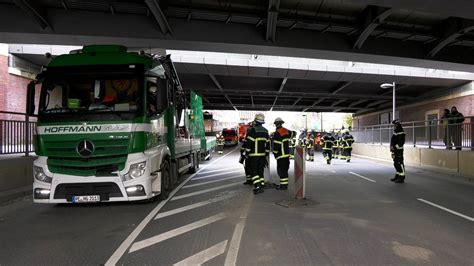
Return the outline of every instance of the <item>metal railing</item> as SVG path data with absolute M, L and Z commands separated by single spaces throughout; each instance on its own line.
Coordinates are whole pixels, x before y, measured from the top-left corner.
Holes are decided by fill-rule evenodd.
M 443 120 L 431 120 L 406 122 L 402 123 L 406 135 L 405 140 L 405 146 L 410 145 L 414 147 L 426 147 L 431 148 L 438 147 L 462 149 L 462 148 L 474 150 L 474 117 L 468 117 L 464 123 L 460 124 L 449 124 L 443 123 Z M 385 125 L 377 125 L 361 127 L 354 129 L 351 133 L 358 143 L 385 144 L 389 144 L 393 131 L 393 125 L 383 124 Z
M 0 119 L 0 155 L 7 154 L 12 154 L 23 153 L 27 156 L 32 152 L 34 152 L 34 146 L 33 144 L 34 136 L 36 133 L 36 122 L 30 121 L 30 117 L 23 113 L 11 112 L 0 111 L 0 115 L 5 116 L 13 116 L 13 119 Z M 25 118 L 22 120 L 19 118 L 23 116 Z

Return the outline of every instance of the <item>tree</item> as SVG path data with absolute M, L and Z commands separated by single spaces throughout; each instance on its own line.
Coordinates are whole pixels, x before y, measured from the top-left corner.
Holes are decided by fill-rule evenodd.
M 345 116 L 344 114 L 343 121 L 344 125 L 346 128 L 351 127 L 352 127 L 353 119 L 352 114 L 346 114 Z

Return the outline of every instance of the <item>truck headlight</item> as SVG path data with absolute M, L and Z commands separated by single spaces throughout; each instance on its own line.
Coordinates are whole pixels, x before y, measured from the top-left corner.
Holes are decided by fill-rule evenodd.
M 129 169 L 128 173 L 122 176 L 122 181 L 126 181 L 137 178 L 141 176 L 145 173 L 146 167 L 146 162 L 139 162 L 141 163 L 132 164 Z
M 42 167 L 34 166 L 33 172 L 34 170 L 34 176 L 36 180 L 47 183 L 52 183 L 52 177 L 47 176 L 44 172 Z

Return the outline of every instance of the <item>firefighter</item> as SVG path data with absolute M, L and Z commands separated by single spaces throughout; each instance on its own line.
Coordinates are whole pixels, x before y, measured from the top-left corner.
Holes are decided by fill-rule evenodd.
M 216 138 L 218 154 L 223 154 L 224 144 L 225 144 L 225 140 L 223 135 L 218 133 L 217 135 L 216 133 Z
M 312 133 L 308 133 L 306 140 L 306 151 L 308 156 L 307 159 L 309 161 L 314 161 L 314 139 L 311 134 Z
M 346 162 L 350 162 L 351 159 L 352 145 L 354 143 L 354 139 L 352 135 L 350 134 L 348 129 L 344 129 L 344 134 L 342 138 L 342 143 L 343 155 L 346 160 Z
M 333 146 L 335 142 L 335 138 L 333 137 L 331 133 L 326 133 L 321 139 L 321 144 L 323 152 L 322 152 L 327 164 L 331 164 L 332 156 L 332 152 Z
M 262 113 L 258 113 L 255 117 L 254 122 L 254 126 L 248 131 L 244 145 L 245 152 L 247 157 L 245 162 L 248 163 L 249 170 L 254 187 L 253 194 L 263 193 L 264 178 L 263 176 L 264 168 L 268 166 L 267 157 L 270 151 L 270 143 L 268 131 L 262 126 L 264 123 L 265 118 Z
M 290 143 L 291 139 L 296 133 L 287 129 L 281 125 L 285 122 L 280 118 L 276 118 L 274 122 L 276 130 L 273 134 L 272 141 L 273 145 L 273 153 L 277 162 L 277 171 L 280 178 L 280 183 L 277 189 L 282 190 L 286 190 L 288 187 L 288 179 L 289 177 L 288 172 L 290 164 Z
M 305 147 L 306 145 L 306 134 L 304 129 L 301 129 L 300 132 L 300 134 L 298 138 L 298 145 L 302 147 Z
M 334 144 L 332 149 L 333 157 L 334 159 L 338 159 L 339 155 L 339 149 L 338 151 L 339 147 L 338 148 L 339 144 L 339 141 L 340 133 L 338 132 L 336 132 L 334 136 L 335 139 Z
M 399 120 L 395 119 L 392 123 L 394 125 L 394 129 L 392 137 L 391 136 L 390 147 L 391 155 L 393 160 L 395 169 L 396 169 L 396 173 L 395 177 L 390 180 L 396 183 L 404 183 L 405 175 L 405 170 L 403 154 L 404 150 L 405 137 L 405 133 L 401 124 Z
M 290 155 L 290 159 L 294 159 L 294 156 L 296 144 L 296 133 L 295 131 L 291 131 L 291 134 L 289 143 Z
M 320 146 L 321 140 L 321 133 L 317 133 L 315 138 L 314 139 L 315 149 L 316 151 L 320 151 L 321 149 L 321 144 Z
M 244 168 L 246 176 L 246 180 L 244 183 L 244 185 L 251 185 L 253 184 L 250 173 L 249 166 L 248 168 L 249 164 L 246 162 L 246 158 L 247 156 L 246 151 L 244 147 L 244 144 L 246 140 L 246 137 L 248 133 L 253 126 L 254 125 L 253 122 L 250 122 L 243 139 L 243 143 L 241 149 L 241 154 L 239 162 L 244 165 Z

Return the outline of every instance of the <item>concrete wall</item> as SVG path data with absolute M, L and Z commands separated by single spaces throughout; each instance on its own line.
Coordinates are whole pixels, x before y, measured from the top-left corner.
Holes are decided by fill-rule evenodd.
M 458 174 L 470 178 L 474 178 L 474 151 L 461 151 L 455 150 L 433 149 L 413 147 L 409 147 L 405 146 L 404 155 L 405 165 L 426 168 L 432 170 L 440 171 L 452 174 Z M 354 155 L 360 155 L 377 159 L 391 161 L 389 145 L 353 143 L 353 151 Z
M 452 106 L 456 106 L 459 112 L 463 113 L 464 117 L 474 116 L 474 81 L 450 90 L 447 95 L 436 97 L 429 100 L 421 100 L 418 102 L 406 105 L 401 105 L 397 106 L 397 109 L 400 113 L 400 119 L 405 122 L 410 121 L 421 121 L 426 120 L 426 115 L 437 113 L 438 115 L 438 119 L 442 117 L 444 108 L 451 109 Z M 379 118 L 380 114 L 390 112 L 391 112 L 391 105 L 384 110 L 362 115 L 354 115 L 353 122 L 353 126 L 354 128 L 373 125 L 380 124 Z
M 33 181 L 32 169 L 33 161 L 37 158 L 33 156 L 29 157 L 18 157 L 0 158 L 0 192 L 16 189 L 32 185 Z

